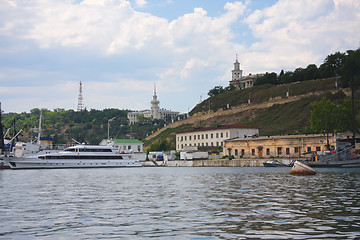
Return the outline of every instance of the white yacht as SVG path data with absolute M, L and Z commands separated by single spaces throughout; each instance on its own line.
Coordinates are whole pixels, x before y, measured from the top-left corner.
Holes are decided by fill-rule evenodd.
M 41 169 L 64 168 L 103 168 L 126 167 L 141 167 L 142 163 L 138 160 L 134 159 L 132 154 L 121 154 L 116 152 L 112 146 L 81 145 L 76 145 L 59 152 L 43 154 L 38 154 L 31 156 L 16 158 L 18 157 L 6 157 L 5 159 L 9 164 L 12 169 Z

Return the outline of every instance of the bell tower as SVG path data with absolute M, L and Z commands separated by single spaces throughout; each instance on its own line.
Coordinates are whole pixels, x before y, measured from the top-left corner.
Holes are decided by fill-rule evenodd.
M 160 119 L 161 116 L 159 116 L 160 109 L 159 104 L 160 103 L 158 99 L 157 100 L 156 89 L 156 83 L 154 83 L 154 93 L 153 98 L 151 102 L 151 114 L 153 119 Z
M 235 80 L 241 80 L 242 78 L 242 70 L 240 68 L 240 63 L 238 62 L 237 53 L 236 56 L 236 60 L 234 64 L 234 69 L 232 71 L 232 78 L 233 82 Z

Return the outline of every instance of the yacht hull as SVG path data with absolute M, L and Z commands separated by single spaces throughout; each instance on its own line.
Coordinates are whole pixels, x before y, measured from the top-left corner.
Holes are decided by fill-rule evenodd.
M 112 160 L 102 159 L 89 159 L 85 160 L 67 159 L 56 159 L 46 160 L 41 159 L 11 158 L 13 159 L 7 159 L 8 163 L 9 161 L 9 166 L 13 169 L 44 169 L 67 168 L 110 168 L 133 167 L 142 167 L 142 163 L 137 160 L 126 160 L 122 159 L 118 160 L 110 159 Z

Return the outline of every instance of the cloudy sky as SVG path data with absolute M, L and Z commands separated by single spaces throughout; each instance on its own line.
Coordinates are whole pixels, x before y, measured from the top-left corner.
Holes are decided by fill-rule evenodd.
M 79 91 L 79 82 L 83 81 L 83 92 L 84 104 L 87 109 L 99 109 L 112 108 L 138 110 L 149 109 L 155 82 L 161 108 L 172 109 L 184 113 L 206 98 L 209 90 L 218 85 L 226 87 L 231 79 L 231 71 L 237 53 L 244 75 L 255 73 L 289 71 L 313 63 L 319 66 L 327 55 L 337 52 L 360 48 L 360 0 L 247 0 L 239 1 L 209 0 L 0 0 L 0 100 L 3 112 L 28 112 L 34 108 L 46 108 L 52 110 L 56 108 L 72 109 L 76 110 Z

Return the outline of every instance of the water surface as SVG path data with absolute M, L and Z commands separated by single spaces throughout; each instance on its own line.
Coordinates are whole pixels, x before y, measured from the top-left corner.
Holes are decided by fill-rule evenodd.
M 0 170 L 1 189 L 0 208 L 0 239 L 142 239 L 150 238 L 173 239 L 360 239 L 360 169 L 319 169 L 318 175 L 302 177 L 289 175 L 290 168 L 120 168 L 116 169 L 65 169 L 43 170 Z

